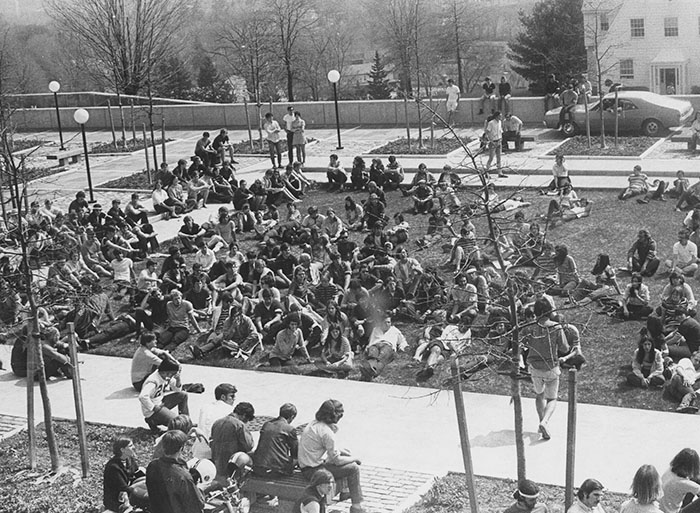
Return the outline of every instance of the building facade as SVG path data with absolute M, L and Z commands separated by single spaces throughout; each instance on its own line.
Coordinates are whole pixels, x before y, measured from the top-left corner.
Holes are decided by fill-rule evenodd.
M 681 94 L 700 93 L 700 0 L 584 0 L 583 9 L 589 73 L 590 78 L 598 75 L 598 68 L 603 81 L 608 78 L 626 86 L 643 87 L 660 94 Z

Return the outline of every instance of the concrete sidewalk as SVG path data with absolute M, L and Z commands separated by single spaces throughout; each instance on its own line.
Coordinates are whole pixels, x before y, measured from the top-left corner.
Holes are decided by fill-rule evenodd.
M 207 389 L 203 395 L 190 394 L 190 410 L 196 420 L 201 404 L 212 401 L 214 387 L 221 382 L 232 382 L 238 389 L 237 401 L 251 401 L 258 415 L 275 415 L 280 405 L 287 401 L 295 403 L 299 411 L 297 423 L 309 422 L 323 399 L 335 398 L 344 403 L 346 413 L 340 424 L 341 446 L 349 448 L 368 465 L 436 474 L 463 470 L 453 398 L 451 392 L 432 389 L 219 368 L 184 365 L 183 382 L 202 382 Z M 634 473 L 641 464 L 650 463 L 662 471 L 681 448 L 697 446 L 698 416 L 581 404 L 578 408 L 576 483 L 590 476 L 601 480 L 608 490 L 627 492 Z M 465 401 L 475 472 L 480 475 L 515 479 L 516 467 L 512 409 L 507 396 L 465 393 Z M 86 420 L 135 427 L 145 427 L 136 394 L 129 384 L 130 361 L 126 359 L 80 354 Z M 540 482 L 564 486 L 565 463 L 566 403 L 560 404 L 551 424 L 552 441 L 539 441 L 534 400 L 524 399 L 525 439 L 528 477 Z M 26 415 L 26 384 L 7 371 L 0 371 L 0 414 Z M 54 414 L 58 417 L 75 418 L 70 380 L 51 381 L 49 386 Z M 9 363 L 9 346 L 0 346 L 0 358 Z M 37 418 L 41 417 L 39 392 L 36 388 Z M 584 371 L 579 379 L 587 379 Z

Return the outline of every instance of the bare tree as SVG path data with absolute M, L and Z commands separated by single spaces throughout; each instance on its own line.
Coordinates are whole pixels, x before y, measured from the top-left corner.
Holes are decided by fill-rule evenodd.
M 598 92 L 600 100 L 597 106 L 598 113 L 600 120 L 600 148 L 606 148 L 605 129 L 605 109 L 603 103 L 604 92 L 603 88 L 604 76 L 617 67 L 618 63 L 612 58 L 615 50 L 622 44 L 612 44 L 605 38 L 607 29 L 603 27 L 602 18 L 608 16 L 617 9 L 620 5 L 613 5 L 602 0 L 586 0 L 583 7 L 584 19 L 584 33 L 588 57 L 588 66 L 594 68 Z M 614 112 L 617 117 L 619 112 Z
M 47 0 L 47 11 L 66 32 L 72 35 L 80 46 L 81 52 L 78 56 L 78 62 L 91 74 L 110 86 L 117 92 L 127 94 L 137 94 L 146 84 L 155 66 L 166 58 L 178 40 L 175 36 L 184 19 L 187 8 L 186 0 Z
M 294 81 L 297 71 L 298 52 L 301 39 L 307 36 L 309 30 L 317 23 L 317 17 L 313 0 L 268 0 L 269 4 L 268 9 L 271 15 L 273 25 L 276 32 L 285 72 L 288 101 L 294 101 Z

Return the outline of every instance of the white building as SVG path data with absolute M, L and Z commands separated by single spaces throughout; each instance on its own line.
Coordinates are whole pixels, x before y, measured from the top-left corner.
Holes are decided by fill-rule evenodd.
M 640 86 L 661 94 L 690 94 L 694 86 L 700 88 L 700 0 L 584 0 L 583 5 L 586 45 L 588 55 L 589 75 L 592 79 L 597 75 L 596 40 L 600 58 L 603 81 L 608 78 L 628 86 Z

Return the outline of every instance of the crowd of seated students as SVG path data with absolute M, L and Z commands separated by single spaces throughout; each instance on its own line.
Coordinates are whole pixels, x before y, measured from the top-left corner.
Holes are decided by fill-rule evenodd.
M 315 372 L 346 377 L 358 369 L 363 380 L 375 379 L 400 351 L 407 351 L 409 342 L 393 320 L 405 323 L 433 321 L 447 327 L 460 341 L 444 340 L 438 332 L 418 355 L 431 370 L 445 355 L 470 351 L 471 336 L 465 336 L 479 314 L 487 331 L 502 323 L 495 352 L 506 359 L 513 327 L 503 292 L 506 271 L 518 284 L 518 317 L 524 320 L 526 308 L 541 296 L 559 296 L 570 305 L 600 302 L 611 313 L 626 318 L 659 317 L 665 336 L 676 336 L 686 317 L 694 322 L 695 298 L 682 276 L 696 270 L 697 246 L 691 241 L 695 218 L 690 214 L 682 231 L 664 268 L 674 272 L 657 305 L 643 281 L 660 267 L 654 239 L 642 229 L 627 256 L 631 282 L 621 287 L 607 255 L 599 255 L 589 278 L 581 277 L 573 252 L 563 244 L 552 244 L 538 221 L 526 222 L 524 210 L 529 204 L 514 197 L 501 199 L 493 186 L 459 195 L 460 177 L 447 166 L 437 180 L 423 164 L 410 184 L 402 185 L 403 171 L 394 157 L 386 165 L 374 158 L 368 170 L 359 156 L 348 175 L 334 154 L 327 173 L 329 189 L 348 189 L 343 217 L 332 208 L 296 207 L 310 184 L 298 162 L 290 165 L 284 174 L 273 168 L 250 186 L 237 180 L 231 163 L 205 166 L 199 157 L 179 161 L 175 169 L 161 168 L 153 194 L 155 210 L 173 218 L 184 214 L 178 236 L 161 256 L 156 230 L 136 193 L 123 210 L 117 199 L 105 213 L 99 204 L 89 205 L 80 191 L 65 215 L 50 203 L 33 203 L 23 223 L 29 235 L 31 264 L 49 263 L 43 296 L 48 300 L 46 345 L 59 354 L 67 322 L 74 322 L 79 343 L 83 351 L 120 336 L 155 331 L 159 349 L 187 351 L 196 359 L 221 351 L 246 361 L 258 350 L 264 365 L 277 366 L 315 361 Z M 410 249 L 440 245 L 446 253 L 443 272 L 418 260 Z M 487 208 L 504 216 L 493 241 L 488 233 L 477 233 L 474 222 Z M 3 322 L 20 320 L 27 299 L 12 292 L 3 297 Z M 387 201 L 387 190 L 394 186 L 413 199 L 413 207 L 402 213 Z M 187 213 L 210 202 L 221 202 L 221 207 L 200 225 Z M 423 213 L 429 214 L 426 234 L 412 234 L 409 220 Z M 19 243 L 11 225 L 2 231 L 6 246 Z M 17 264 L 6 255 L 0 261 L 10 277 Z M 14 292 L 22 289 L 19 279 L 3 281 L 3 287 Z M 639 364 L 644 368 L 653 355 L 647 351 Z M 111 312 L 110 302 L 121 301 L 119 312 Z M 560 195 L 570 190 L 570 180 L 560 188 Z M 67 368 L 59 357 L 58 370 Z M 55 326 L 60 334 L 47 333 Z

